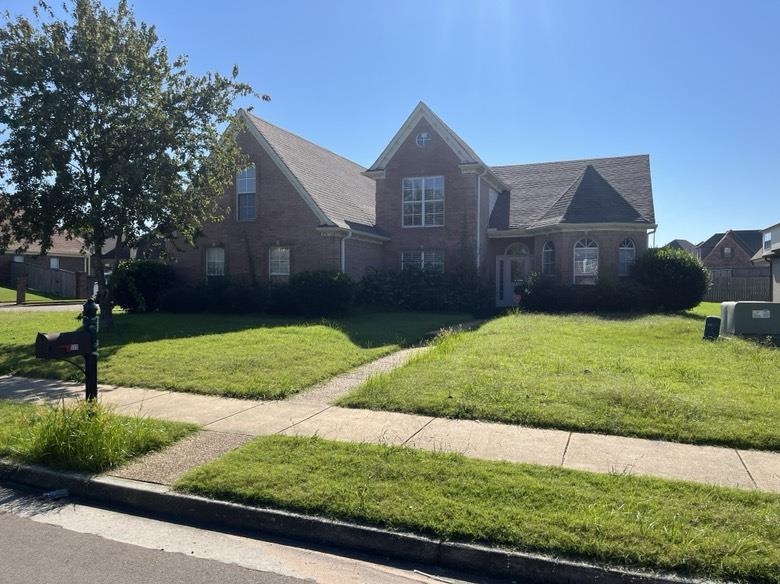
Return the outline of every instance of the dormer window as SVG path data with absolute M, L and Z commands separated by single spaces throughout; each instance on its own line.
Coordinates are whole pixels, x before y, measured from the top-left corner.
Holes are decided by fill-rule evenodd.
M 764 252 L 768 252 L 771 250 L 772 242 L 771 236 L 771 232 L 768 232 L 763 234 L 763 250 Z
M 432 177 L 424 177 L 404 178 L 402 188 L 402 226 L 409 227 L 444 226 L 444 179 L 442 175 Z

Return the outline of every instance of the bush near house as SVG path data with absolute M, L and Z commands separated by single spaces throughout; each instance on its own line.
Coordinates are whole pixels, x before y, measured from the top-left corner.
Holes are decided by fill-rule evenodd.
M 711 283 L 711 275 L 700 260 L 684 250 L 663 248 L 649 250 L 637 260 L 632 269 L 632 278 L 637 282 L 653 290 L 655 294 L 655 309 L 670 312 L 690 309 L 698 305 L 703 299 Z
M 491 283 L 483 279 L 475 269 L 463 266 L 444 273 L 436 271 L 407 268 L 398 272 L 390 270 L 374 270 L 369 273 L 359 282 L 357 298 L 360 304 L 385 308 L 408 310 L 466 311 L 481 315 L 488 314 L 495 310 L 493 298 L 494 289 Z
M 157 310 L 160 306 L 162 295 L 177 283 L 177 277 L 172 267 L 162 262 L 151 260 L 129 260 L 120 262 L 116 269 L 111 276 L 110 282 L 115 303 L 128 311 L 139 312 L 149 312 Z
M 584 313 L 641 313 L 652 312 L 656 304 L 655 291 L 649 287 L 632 279 L 619 280 L 601 279 L 593 286 L 565 286 L 551 276 L 534 273 L 529 278 L 521 296 L 521 307 L 532 312 L 565 313 L 579 312 Z

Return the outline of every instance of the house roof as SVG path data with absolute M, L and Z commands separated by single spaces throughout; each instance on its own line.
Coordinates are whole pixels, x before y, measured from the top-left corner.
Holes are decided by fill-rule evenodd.
M 306 201 L 320 218 L 322 224 L 371 233 L 376 233 L 375 220 L 375 182 L 363 175 L 364 167 L 242 110 L 245 118 L 254 130 L 253 134 L 294 184 Z
M 511 188 L 509 192 L 502 193 L 491 216 L 489 227 L 500 230 L 546 227 L 561 224 L 594 223 L 633 223 L 651 225 L 655 223 L 648 155 L 618 157 L 492 167 L 493 172 Z
M 682 239 L 674 239 L 663 247 L 674 249 L 681 249 L 685 251 L 693 253 L 695 250 L 696 246 L 688 240 Z
M 67 236 L 55 234 L 52 239 L 53 243 L 52 247 L 47 251 L 47 255 L 52 256 L 63 256 L 82 257 L 85 255 L 82 251 L 84 244 L 83 240 L 79 238 L 68 238 Z M 26 255 L 39 255 L 41 252 L 41 246 L 39 241 L 28 245 L 26 250 L 19 252 Z M 10 244 L 6 252 L 13 253 L 23 245 L 17 241 Z
M 760 230 L 729 230 L 724 233 L 716 233 L 695 247 L 702 251 L 702 259 L 704 259 L 719 245 L 730 236 L 737 244 L 741 246 L 748 255 L 753 256 L 763 247 L 763 232 Z

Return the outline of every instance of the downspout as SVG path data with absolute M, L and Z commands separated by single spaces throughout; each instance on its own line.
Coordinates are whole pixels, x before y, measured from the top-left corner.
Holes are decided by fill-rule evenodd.
M 354 231 L 350 230 L 347 235 L 341 239 L 341 269 L 340 271 L 344 274 L 346 274 L 346 241 L 352 237 Z
M 486 166 L 481 173 L 477 175 L 477 195 L 476 199 L 477 207 L 477 227 L 476 250 L 476 266 L 478 271 L 479 271 L 481 260 L 481 179 L 487 172 L 488 170 Z

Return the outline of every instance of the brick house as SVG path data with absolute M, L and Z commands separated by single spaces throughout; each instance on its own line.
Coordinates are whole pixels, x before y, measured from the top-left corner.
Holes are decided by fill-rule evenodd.
M 40 245 L 36 244 L 29 245 L 26 250 L 16 249 L 13 243 L 7 252 L 0 253 L 0 281 L 11 286 L 15 285 L 13 275 L 19 265 L 31 266 L 38 269 L 61 270 L 76 272 L 88 272 L 90 259 L 83 251 L 83 241 L 77 238 L 69 239 L 61 235 L 54 235 L 53 240 L 53 245 L 46 255 L 40 255 Z
M 337 269 L 358 280 L 369 268 L 397 270 L 409 266 L 441 270 L 464 264 L 477 268 L 486 278 L 495 279 L 497 305 L 512 305 L 514 284 L 534 271 L 552 274 L 566 283 L 591 284 L 599 277 L 619 278 L 627 274 L 635 258 L 647 249 L 648 231 L 655 229 L 649 159 L 647 155 L 494 167 L 489 166 L 451 129 L 421 101 L 368 170 L 242 110 L 238 115 L 246 130 L 238 138 L 251 163 L 228 189 L 222 202 L 225 220 L 205 226 L 195 246 L 173 251 L 180 274 L 193 282 L 224 275 L 263 282 L 286 278 L 290 273 L 318 269 Z
M 762 230 L 729 230 L 724 233 L 716 233 L 696 246 L 696 255 L 713 274 L 714 278 L 737 276 L 746 276 L 758 269 L 751 263 L 751 259 L 762 246 Z

